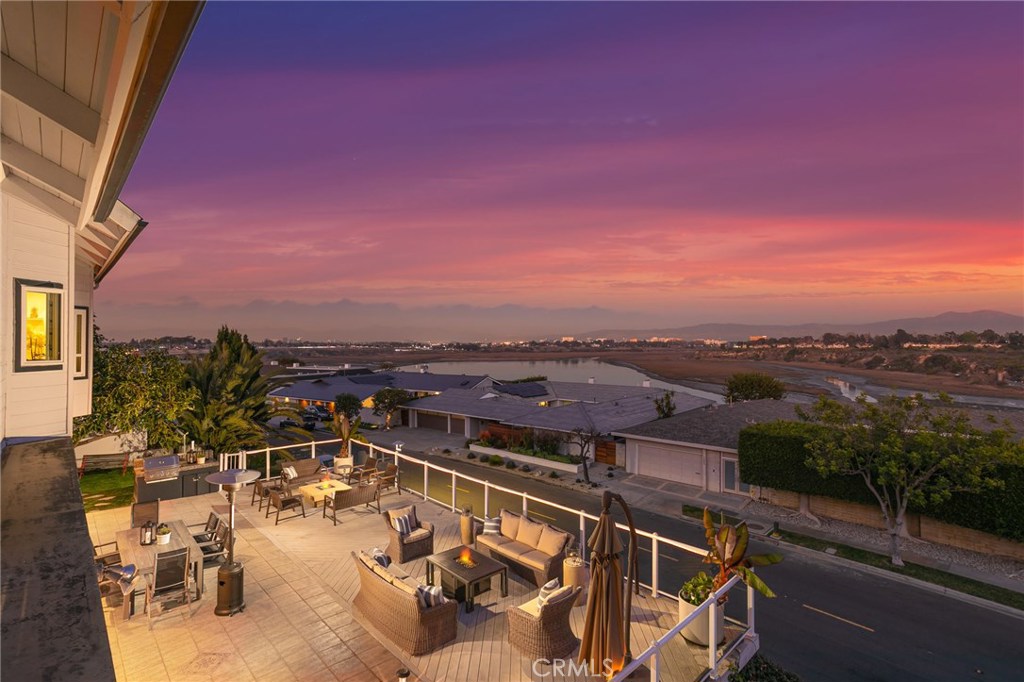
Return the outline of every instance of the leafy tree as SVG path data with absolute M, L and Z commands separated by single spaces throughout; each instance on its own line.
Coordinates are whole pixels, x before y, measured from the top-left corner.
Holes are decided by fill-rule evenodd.
M 92 414 L 74 418 L 73 438 L 76 443 L 90 436 L 137 430 L 146 430 L 149 447 L 174 447 L 181 439 L 174 422 L 188 410 L 195 397 L 195 391 L 186 385 L 184 365 L 161 348 L 138 353 L 125 344 L 106 345 L 104 338 L 94 324 L 93 389 L 93 401 Z
M 786 394 L 784 383 L 766 374 L 758 372 L 750 372 L 748 373 L 736 373 L 728 379 L 726 387 L 726 402 L 733 402 L 763 399 L 770 399 L 781 400 Z
M 582 466 L 582 471 L 584 479 L 589 485 L 591 481 L 589 474 L 589 460 L 594 453 L 593 451 L 597 441 L 601 435 L 593 426 L 585 428 L 583 427 L 578 427 L 565 436 L 567 444 L 579 447 L 579 459 Z
M 654 400 L 655 409 L 659 419 L 662 419 L 670 417 L 675 413 L 676 407 L 672 398 L 672 392 L 666 391 L 661 397 Z
M 397 411 L 402 404 L 410 401 L 414 397 L 410 393 L 402 389 L 398 389 L 390 387 L 386 387 L 379 390 L 374 394 L 373 399 L 374 405 L 372 414 L 385 417 L 385 430 L 390 429 L 390 425 L 393 414 Z
M 349 455 L 349 441 L 357 434 L 362 422 L 358 415 L 363 405 L 357 395 L 350 393 L 342 393 L 335 396 L 334 403 L 334 416 L 330 427 L 333 433 L 342 439 L 339 455 L 343 457 Z
M 275 408 L 267 401 L 267 393 L 275 387 L 275 382 L 262 374 L 263 363 L 262 354 L 240 333 L 225 326 L 220 329 L 216 340 L 207 355 L 193 360 L 187 368 L 188 383 L 196 392 L 191 409 L 183 416 L 181 423 L 191 436 L 216 452 L 229 452 L 263 446 L 266 442 L 265 423 L 276 414 Z
M 810 454 L 806 463 L 824 476 L 835 474 L 859 476 L 878 503 L 890 538 L 890 554 L 893 565 L 902 566 L 900 539 L 905 532 L 905 516 L 908 505 L 938 504 L 963 491 L 979 492 L 1003 484 L 992 475 L 1001 463 L 1024 464 L 1024 446 L 1008 427 L 984 431 L 974 426 L 963 411 L 950 409 L 951 399 L 940 394 L 941 407 L 933 409 L 919 394 L 913 397 L 888 396 L 875 405 L 862 398 L 855 404 L 843 404 L 823 396 L 808 412 L 798 409 L 801 418 L 830 427 L 813 433 L 806 444 Z

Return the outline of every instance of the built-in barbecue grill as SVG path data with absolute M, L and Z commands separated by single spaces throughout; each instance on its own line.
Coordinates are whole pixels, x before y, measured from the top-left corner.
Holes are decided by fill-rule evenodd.
M 179 475 L 180 463 L 178 455 L 170 455 L 159 457 L 151 457 L 143 459 L 143 477 L 146 483 L 152 483 L 156 482 L 176 479 Z

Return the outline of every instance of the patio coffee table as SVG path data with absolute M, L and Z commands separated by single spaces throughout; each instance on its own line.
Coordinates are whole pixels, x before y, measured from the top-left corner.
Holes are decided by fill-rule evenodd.
M 325 500 L 328 497 L 333 497 L 336 491 L 346 491 L 352 489 L 347 484 L 335 479 L 331 479 L 326 481 L 319 481 L 299 487 L 298 491 L 302 494 L 304 498 L 311 501 L 314 507 Z
M 460 546 L 449 550 L 426 557 L 427 582 L 433 585 L 435 568 L 439 569 L 442 590 L 446 597 L 453 598 L 464 603 L 466 614 L 473 610 L 475 596 L 490 589 L 491 579 L 494 575 L 500 575 L 501 595 L 506 597 L 508 592 L 507 565 L 483 555 L 469 547 Z M 457 562 L 460 556 L 467 556 L 475 565 L 469 568 Z

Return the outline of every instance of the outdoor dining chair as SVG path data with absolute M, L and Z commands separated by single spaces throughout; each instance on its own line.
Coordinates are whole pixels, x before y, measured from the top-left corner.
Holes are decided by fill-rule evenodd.
M 366 461 L 362 467 L 354 469 L 351 478 L 358 481 L 367 480 L 377 475 L 379 472 L 377 468 L 378 462 L 377 458 L 370 456 Z
M 133 503 L 131 510 L 131 527 L 134 528 L 144 526 L 148 521 L 152 521 L 154 525 L 159 524 L 159 499 L 154 501 Z
M 205 524 L 190 524 L 188 528 L 193 528 L 202 526 L 202 531 L 191 534 L 194 540 L 198 543 L 208 542 L 212 540 L 216 531 L 222 522 L 219 515 L 211 511 Z
M 147 585 L 144 606 L 151 628 L 154 606 L 160 605 L 162 612 L 171 601 L 190 606 L 192 596 L 190 572 L 191 557 L 189 547 L 156 554 L 153 573 L 147 576 Z
M 227 555 L 229 528 L 228 523 L 222 521 L 216 529 L 212 537 L 207 541 L 198 543 L 200 548 L 203 553 L 203 560 L 204 564 L 209 562 L 218 560 Z
M 280 492 L 284 492 L 286 488 L 281 478 L 273 478 L 264 480 L 258 479 L 254 482 L 253 489 L 253 496 L 251 504 L 256 502 L 257 498 L 259 502 L 258 510 L 262 512 L 262 506 L 269 496 L 271 489 Z
M 389 462 L 386 466 L 384 471 L 377 476 L 379 483 L 379 488 L 381 492 L 395 487 L 400 496 L 400 488 L 397 481 L 398 473 L 398 465 Z

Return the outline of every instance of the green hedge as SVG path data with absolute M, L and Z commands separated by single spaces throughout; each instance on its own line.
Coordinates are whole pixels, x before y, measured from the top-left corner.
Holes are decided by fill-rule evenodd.
M 806 441 L 817 425 L 800 422 L 774 422 L 746 427 L 740 432 L 738 454 L 741 480 L 747 484 L 806 494 L 817 495 L 876 506 L 877 502 L 860 477 L 850 476 L 823 477 L 806 464 L 809 454 L 805 447 Z M 1005 538 L 1024 542 L 1024 467 L 1006 465 L 997 469 L 996 477 L 1004 481 L 1005 486 L 980 493 L 958 493 L 945 503 L 911 510 L 929 516 L 937 520 L 993 534 Z

